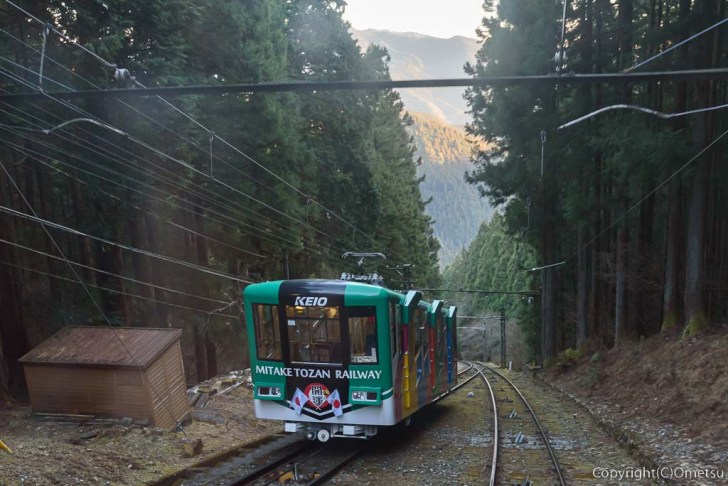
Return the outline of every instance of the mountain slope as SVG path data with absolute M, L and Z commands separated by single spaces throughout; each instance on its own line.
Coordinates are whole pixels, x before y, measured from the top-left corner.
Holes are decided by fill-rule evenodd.
M 425 211 L 435 220 L 434 229 L 435 236 L 440 240 L 442 247 L 439 253 L 441 268 L 447 267 L 458 253 L 470 243 L 477 234 L 482 222 L 490 220 L 492 210 L 474 187 L 464 181 L 465 171 L 473 169 L 469 157 L 472 147 L 462 131 L 441 121 L 432 115 L 420 113 L 411 113 L 414 123 L 409 129 L 417 146 L 416 157 L 421 157 L 422 163 L 418 168 L 418 175 L 426 177 L 420 185 L 420 189 L 425 200 L 432 198 Z
M 461 78 L 465 77 L 463 67 L 467 61 L 474 61 L 478 46 L 477 40 L 465 37 L 457 36 L 447 39 L 432 37 L 414 33 L 400 33 L 373 29 L 361 30 L 351 29 L 352 34 L 364 51 L 371 44 L 379 45 L 387 49 L 391 57 L 389 66 L 392 79 L 416 79 Z M 399 90 L 403 101 L 407 110 L 432 114 L 454 125 L 462 125 L 470 120 L 465 113 L 467 106 L 463 98 L 463 88 L 420 88 Z

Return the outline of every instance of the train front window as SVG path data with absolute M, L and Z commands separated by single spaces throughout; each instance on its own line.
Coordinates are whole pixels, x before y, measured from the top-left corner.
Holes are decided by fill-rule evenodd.
M 335 307 L 316 307 L 286 306 L 286 314 L 290 356 L 292 362 L 316 363 L 342 363 L 342 356 L 341 327 L 339 316 L 339 309 Z
M 276 306 L 255 304 L 253 305 L 254 315 L 254 321 L 256 342 L 257 358 L 261 360 L 282 360 L 282 353 L 278 310 Z
M 375 312 L 375 307 L 351 307 L 347 309 L 348 317 L 348 327 L 349 331 L 351 363 L 378 363 L 377 330 Z

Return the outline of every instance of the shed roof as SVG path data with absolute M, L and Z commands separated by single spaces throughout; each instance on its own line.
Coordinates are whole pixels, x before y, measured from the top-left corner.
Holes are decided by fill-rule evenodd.
M 180 338 L 183 330 L 166 328 L 118 328 L 79 326 L 65 328 L 44 341 L 20 359 L 21 363 L 60 364 L 95 366 L 139 367 L 146 368 L 170 346 Z

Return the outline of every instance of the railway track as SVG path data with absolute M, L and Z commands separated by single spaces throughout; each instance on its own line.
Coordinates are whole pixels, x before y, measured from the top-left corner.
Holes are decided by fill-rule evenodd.
M 178 473 L 174 479 L 160 483 L 154 486 L 233 486 L 250 485 L 255 486 L 272 484 L 311 485 L 323 484 L 334 474 L 366 453 L 371 441 L 333 440 L 325 444 L 310 441 L 294 435 L 287 435 L 261 442 L 252 447 L 241 448 L 237 454 L 230 454 L 220 458 L 217 462 L 187 469 Z M 479 376 L 475 373 L 447 393 L 440 396 L 438 401 Z M 473 363 L 464 363 L 463 369 L 458 372 L 459 376 L 477 369 Z
M 547 435 L 540 421 L 525 397 L 516 386 L 505 376 L 491 367 L 476 363 L 477 373 L 485 382 L 490 393 L 494 424 L 493 447 L 489 485 L 493 486 L 497 481 L 502 484 L 520 484 L 529 485 L 533 482 L 541 484 L 556 480 L 563 486 L 566 484 L 562 474 L 561 468 Z M 485 374 L 496 376 L 495 381 L 491 381 Z M 530 420 L 524 419 L 525 415 L 530 415 Z
M 281 439 L 272 441 L 250 450 L 246 450 L 209 467 L 195 467 L 180 473 L 177 479 L 166 484 L 177 486 L 259 486 L 271 484 L 310 485 L 320 484 L 340 469 L 353 461 L 366 451 L 366 443 L 358 441 L 334 441 L 324 444 L 293 436 L 286 436 Z

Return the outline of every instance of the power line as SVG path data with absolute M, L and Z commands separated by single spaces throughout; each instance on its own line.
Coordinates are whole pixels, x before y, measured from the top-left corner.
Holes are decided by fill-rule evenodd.
M 192 294 L 150 283 L 141 281 L 130 277 L 128 277 L 70 260 L 65 260 L 62 258 L 40 250 L 7 240 L 0 238 L 0 243 L 7 244 L 23 250 L 27 251 L 49 258 L 59 260 L 63 260 L 72 265 L 89 270 L 142 285 L 187 297 L 192 297 L 197 299 L 204 300 L 219 304 L 226 304 L 226 302 L 211 298 Z
M 60 246 L 53 237 L 45 223 L 41 222 L 41 226 L 55 248 L 61 256 L 67 263 L 69 268 L 77 280 L 82 286 L 87 295 L 108 326 L 115 335 L 120 343 L 137 367 L 141 370 L 141 366 L 112 325 L 108 317 L 105 313 L 79 275 L 66 257 Z M 10 182 L 28 208 L 36 219 L 39 219 L 32 206 L 2 161 L 0 159 L 0 166 Z M 181 424 L 170 410 L 166 402 L 157 391 L 152 382 L 146 379 L 152 391 L 162 403 L 169 414 L 181 430 Z
M 162 301 L 148 297 L 130 293 L 115 289 L 92 284 L 88 282 L 83 282 L 58 275 L 34 269 L 4 261 L 0 261 L 4 265 L 17 268 L 22 270 L 57 279 L 73 283 L 80 284 L 108 292 L 135 298 L 135 299 L 148 301 L 172 307 L 195 311 L 209 315 L 213 315 L 235 319 L 241 317 L 227 314 L 223 314 L 215 311 L 209 311 L 193 307 L 176 304 L 170 302 Z M 229 306 L 235 303 L 220 302 Z
M 631 67 L 624 70 L 623 72 L 627 73 L 631 72 L 648 63 L 677 48 L 714 29 L 728 22 L 728 18 L 726 18 L 709 27 L 698 33 L 682 41 L 677 43 L 655 55 Z
M 159 189 L 146 183 L 140 181 L 136 179 L 130 178 L 128 175 L 114 171 L 113 173 L 118 176 L 132 180 L 143 185 L 148 186 L 153 190 L 158 191 Z M 193 195 L 196 195 L 194 192 L 189 189 L 189 187 L 184 187 L 176 183 L 171 182 L 168 180 L 161 179 L 167 183 L 172 185 L 180 189 Z M 230 219 L 240 225 L 249 227 L 253 229 L 259 229 L 258 226 L 255 226 L 238 221 L 231 218 Z M 273 236 L 294 245 L 298 243 L 286 239 L 278 235 L 270 234 Z M 92 162 L 86 161 L 86 163 L 96 167 L 102 168 L 103 170 L 110 171 L 110 169 L 103 168 Z M 82 160 L 77 155 L 65 152 L 67 156 Z M 128 163 L 124 161 L 118 160 L 117 162 L 124 166 L 131 167 Z M 240 211 L 252 212 L 252 211 L 243 207 L 238 205 Z M 254 213 L 256 222 L 260 221 L 260 213 Z M 211 211 L 210 209 L 194 204 L 194 205 L 203 209 L 207 212 Z M 265 239 L 270 239 L 268 236 L 262 235 L 258 232 L 255 233 Z M 45 142 L 37 141 L 35 142 L 50 147 L 52 147 Z M 285 229 L 281 223 L 273 221 L 276 225 L 280 226 L 281 229 Z M 101 150 L 106 150 L 93 143 L 92 146 L 97 148 Z M 197 196 L 207 200 L 212 202 L 212 200 L 204 196 L 200 196 L 197 194 Z M 212 212 L 221 216 L 222 217 L 226 217 L 225 215 L 212 211 Z M 53 147 L 57 150 L 63 152 L 63 149 Z M 135 154 L 131 154 L 135 159 L 139 157 Z M 140 192 L 138 191 L 132 188 L 126 188 L 136 192 Z M 162 170 L 166 171 L 171 172 L 164 168 L 158 167 Z M 137 170 L 140 170 L 140 168 L 136 166 L 133 167 Z M 180 199 L 180 197 L 172 195 L 176 199 Z M 189 203 L 189 201 L 183 200 L 185 203 Z M 303 224 L 301 220 L 296 220 L 299 222 Z M 33 116 L 26 113 L 23 113 L 29 116 Z M 200 187 L 192 183 L 193 186 Z M 123 150 L 123 147 L 118 149 Z M 88 134 L 94 136 L 94 135 L 90 133 Z M 57 161 L 62 163 L 62 161 Z M 254 233 L 246 232 L 252 234 Z M 220 203 L 213 203 L 216 204 Z
M 623 213 L 615 219 L 599 233 L 586 243 L 580 247 L 568 257 L 560 262 L 533 268 L 525 271 L 530 272 L 538 271 L 544 269 L 563 265 L 574 258 L 582 251 L 589 247 L 598 239 L 617 224 L 629 215 L 633 211 L 639 207 L 650 197 L 671 180 L 687 168 L 704 153 L 720 141 L 724 137 L 728 134 L 728 130 L 726 130 L 702 149 L 684 164 L 629 208 Z
M 103 243 L 109 245 L 170 263 L 174 263 L 200 272 L 238 282 L 249 284 L 255 282 L 226 273 L 163 255 L 136 248 L 114 241 L 84 233 L 75 229 L 62 225 L 25 213 L 0 205 L 0 212 L 4 212 L 11 215 L 38 223 L 44 227 L 49 227 L 67 232 L 75 235 L 89 238 Z
M 500 294 L 505 295 L 516 295 L 539 296 L 541 293 L 534 291 L 513 291 L 491 290 L 467 289 L 457 289 L 435 288 L 421 288 L 423 289 L 416 289 L 422 291 L 442 292 L 465 293 L 474 293 L 488 295 Z
M 547 84 L 554 85 L 558 83 L 581 84 L 603 83 L 607 84 L 645 82 L 728 79 L 728 68 L 716 68 L 714 69 L 680 70 L 637 73 L 596 73 L 576 74 L 566 73 L 559 76 L 554 75 L 488 76 L 473 78 L 410 80 L 336 81 L 300 81 L 252 84 L 198 85 L 148 88 L 144 90 L 133 88 L 125 88 L 88 91 L 23 93 L 0 95 L 0 100 L 11 101 L 17 100 L 34 101 L 41 100 L 51 96 L 59 100 L 81 98 L 89 100 L 113 97 L 122 99 L 136 97 L 198 95 L 217 95 L 237 93 L 252 93 L 307 92 L 350 90 L 376 90 L 420 88 L 467 87 L 500 87 L 516 85 L 530 86 Z
M 75 142 L 66 137 L 58 135 L 62 139 L 80 146 L 98 154 L 128 168 L 142 172 L 142 174 L 148 175 L 184 192 L 225 209 L 232 210 L 228 207 L 215 201 L 212 197 L 206 196 L 203 193 L 192 191 L 189 186 L 198 187 L 203 191 L 212 192 L 193 183 L 188 186 L 184 186 L 180 183 L 167 179 L 152 172 L 145 172 L 140 166 L 132 165 L 126 160 L 117 159 L 116 154 L 108 154 L 107 149 L 76 136 L 70 133 L 69 136 L 81 141 Z M 66 152 L 65 150 L 50 144 L 48 142 L 35 139 L 31 139 L 40 145 L 54 149 L 70 157 L 86 163 L 91 166 L 108 172 L 112 172 L 115 176 L 122 177 L 141 185 L 146 186 L 155 191 L 165 192 L 155 186 L 149 184 L 124 173 L 113 171 L 108 168 L 87 160 L 74 153 Z M 157 166 L 146 161 L 147 164 L 166 172 L 179 176 L 179 173 L 175 173 L 163 167 Z M 13 129 L 19 129 L 19 128 L 0 124 L 0 128 Z M 96 151 L 83 145 L 81 142 L 85 142 L 89 143 Z M 179 196 L 170 193 L 170 195 L 176 199 L 181 200 Z M 189 203 L 201 208 L 203 207 L 182 199 L 184 202 Z M 129 153 L 134 158 L 138 158 L 137 154 Z M 111 143 L 111 145 L 122 150 L 124 149 Z M 33 115 L 20 111 L 29 117 Z M 246 210 L 246 208 L 240 207 L 238 211 Z M 246 224 L 232 219 L 240 224 L 246 226 Z M 126 188 L 138 192 L 136 189 Z M 95 136 L 89 132 L 87 132 L 91 136 Z M 18 109 L 11 106 L 10 108 Z M 17 118 L 21 118 L 13 114 Z M 237 212 L 233 210 L 230 212 Z
M 312 201 L 318 206 L 325 210 L 327 214 L 332 215 L 339 220 L 350 227 L 356 232 L 358 232 L 376 244 L 382 246 L 381 243 L 377 242 L 370 234 L 363 232 L 350 222 L 340 216 L 335 212 L 327 208 L 310 196 L 288 182 L 261 164 L 254 159 L 215 134 L 188 114 L 178 108 L 160 96 L 157 96 L 158 99 L 199 126 L 211 134 L 210 141 L 211 145 L 213 139 L 217 138 L 221 141 L 246 158 L 303 196 L 306 197 L 307 202 Z M 234 167 L 223 160 L 218 158 L 223 163 L 229 167 L 251 178 L 262 185 L 257 179 L 253 178 L 248 174 Z M 171 132 L 191 143 L 202 151 L 202 147 L 197 144 L 174 132 Z M 120 100 L 116 100 L 128 107 L 141 114 L 143 113 Z M 134 80 L 135 85 L 148 89 L 144 85 Z M 99 87 L 82 77 L 80 78 L 95 87 Z M 107 66 L 116 67 L 115 65 L 105 62 Z M 210 155 L 212 160 L 212 147 L 210 147 Z M 21 40 L 17 40 L 25 45 L 28 45 Z M 30 16 L 40 23 L 40 20 Z M 160 124 L 155 119 L 155 123 Z M 170 130 L 167 128 L 162 125 L 165 129 Z M 41 56 L 45 55 L 41 52 Z M 41 89 L 39 85 L 37 89 Z M 20 10 L 26 13 L 21 8 Z
M 316 228 L 262 201 L 261 200 L 235 188 L 224 182 L 203 172 L 198 169 L 156 148 L 139 139 L 127 134 L 128 139 L 166 159 L 179 164 L 197 174 L 210 179 L 216 182 L 224 187 L 261 205 L 284 217 L 289 219 L 322 235 L 330 238 L 331 236 Z M 91 118 L 94 115 L 89 114 L 75 106 L 56 99 L 50 95 L 46 95 L 61 104 L 86 115 Z M 18 78 L 10 73 L 9 77 L 17 78 L 18 81 L 30 87 L 35 87 L 30 83 L 22 78 Z M 342 246 L 341 250 L 346 250 Z

